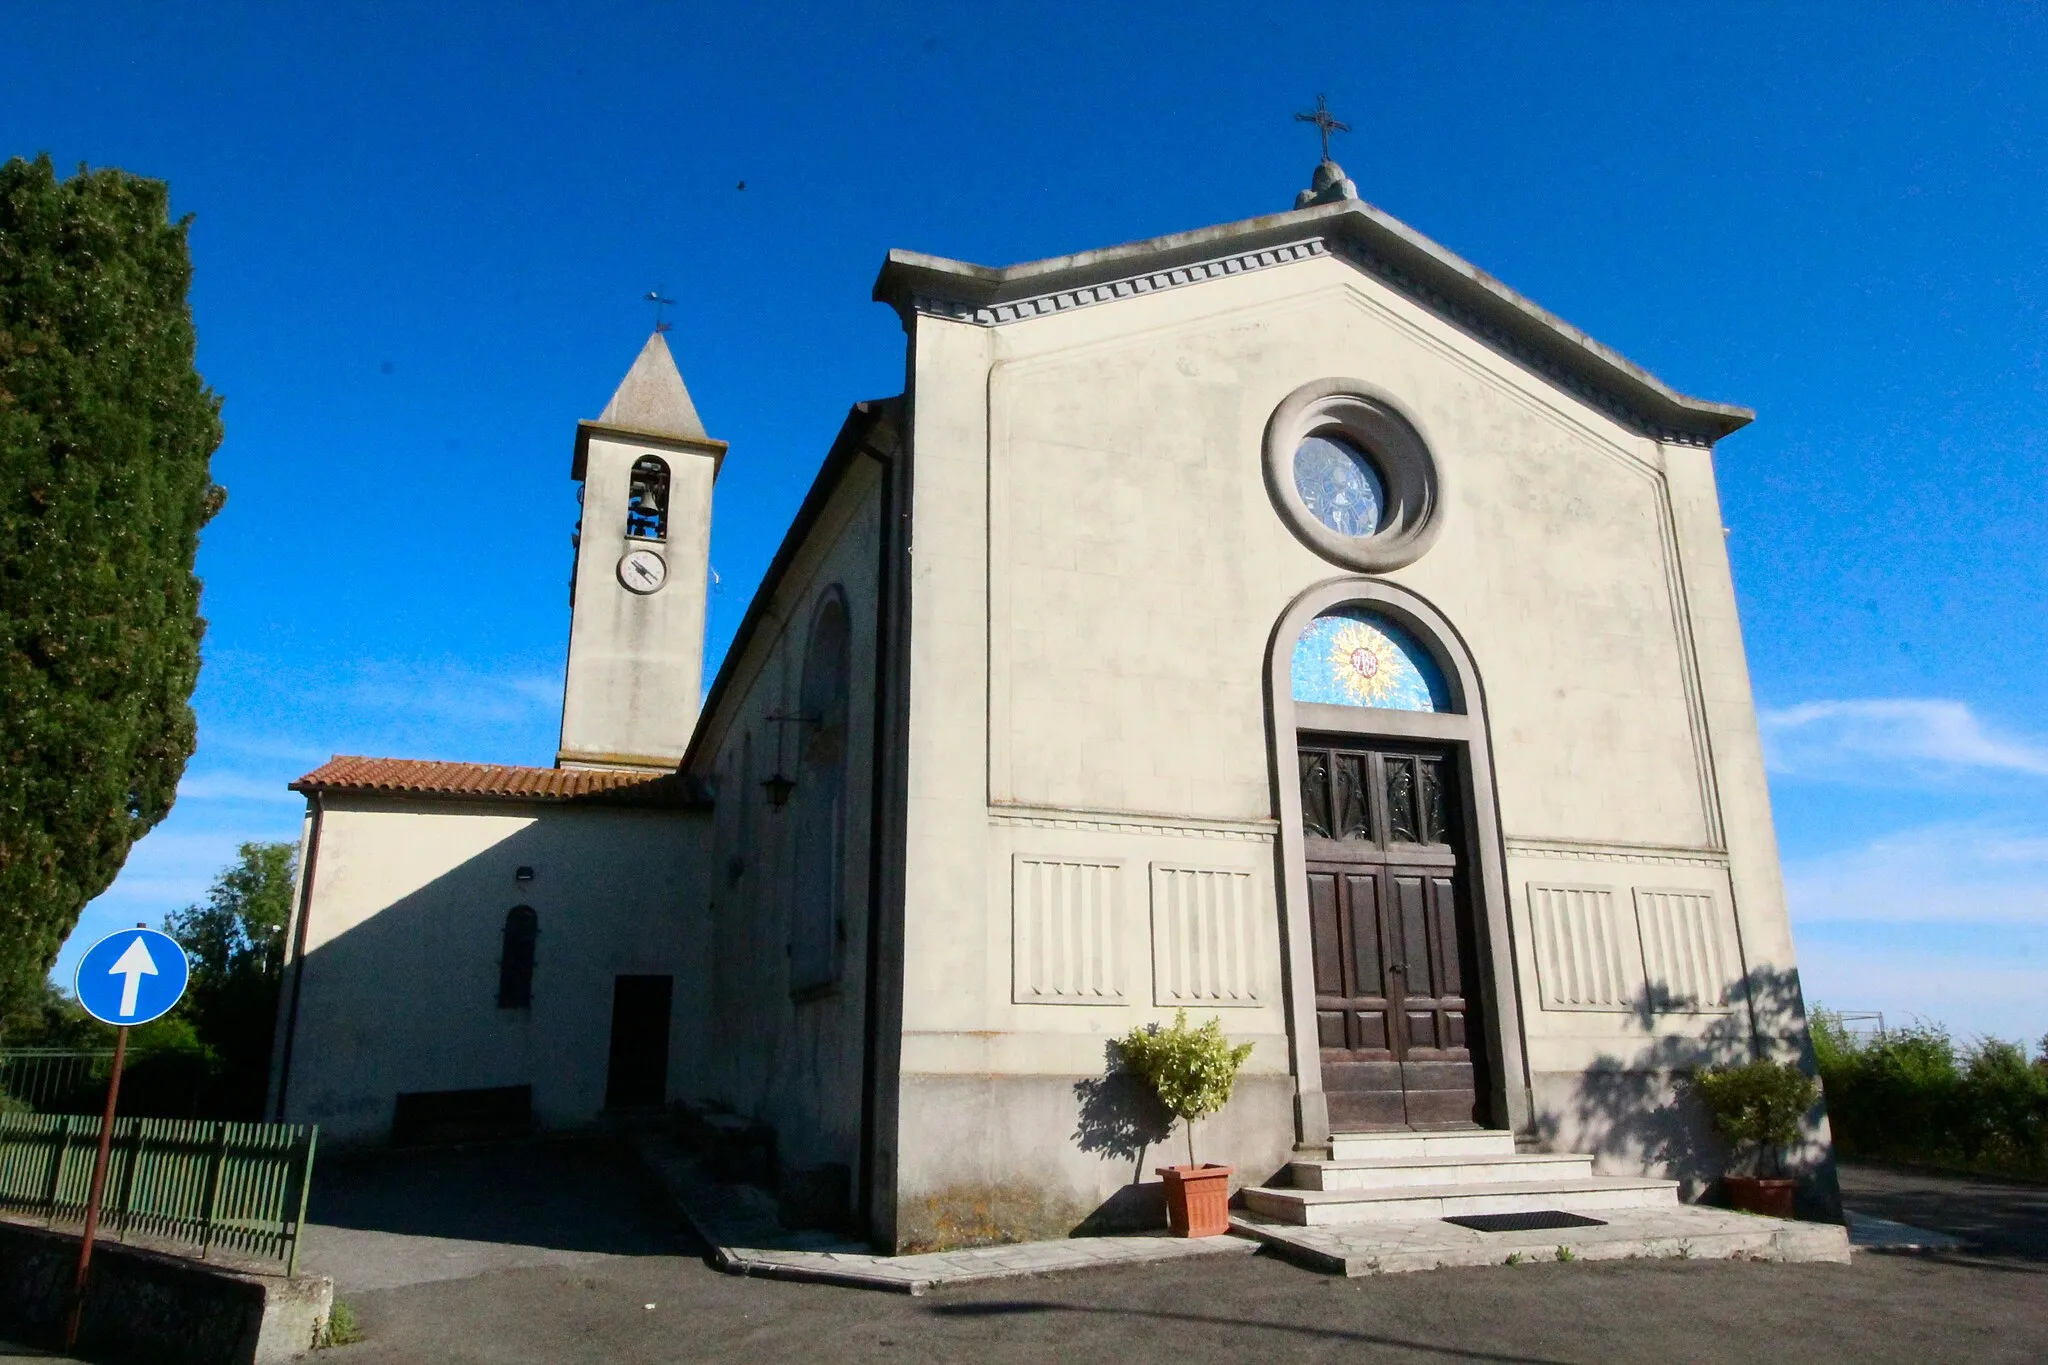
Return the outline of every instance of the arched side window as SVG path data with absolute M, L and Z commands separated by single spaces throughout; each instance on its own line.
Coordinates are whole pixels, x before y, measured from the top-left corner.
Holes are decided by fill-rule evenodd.
M 642 456 L 632 466 L 627 509 L 627 536 L 660 541 L 665 540 L 670 484 L 670 470 L 665 462 L 653 456 Z
M 794 803 L 796 853 L 791 955 L 793 992 L 828 987 L 839 975 L 845 874 L 845 798 L 849 708 L 850 632 L 844 599 L 836 589 L 829 590 L 814 616 L 805 655 L 799 695 L 804 741 Z
M 1450 690 L 1440 665 L 1418 638 L 1385 615 L 1352 603 L 1327 609 L 1313 619 L 1296 640 L 1292 655 L 1292 697 L 1296 702 L 1426 712 L 1446 712 L 1454 710 Z
M 537 942 L 537 914 L 531 906 L 520 905 L 509 910 L 504 921 L 497 1005 L 500 1009 L 529 1008 L 532 1002 L 532 988 Z

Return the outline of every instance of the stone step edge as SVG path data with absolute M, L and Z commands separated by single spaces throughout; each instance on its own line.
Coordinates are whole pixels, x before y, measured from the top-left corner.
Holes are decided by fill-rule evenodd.
M 1395 1186 L 1349 1190 L 1313 1190 L 1290 1187 L 1247 1187 L 1243 1192 L 1248 1199 L 1254 1195 L 1311 1204 L 1343 1204 L 1457 1197 L 1599 1193 L 1638 1190 L 1667 1190 L 1676 1193 L 1678 1181 L 1651 1177 L 1595 1176 L 1581 1179 L 1545 1181 L 1486 1182 L 1425 1186 Z
M 1590 1162 L 1596 1158 L 1591 1154 L 1569 1153 L 1521 1153 L 1503 1152 L 1358 1158 L 1293 1160 L 1288 1165 L 1341 1171 L 1356 1170 L 1387 1170 L 1417 1167 L 1464 1167 L 1513 1164 L 1557 1164 Z

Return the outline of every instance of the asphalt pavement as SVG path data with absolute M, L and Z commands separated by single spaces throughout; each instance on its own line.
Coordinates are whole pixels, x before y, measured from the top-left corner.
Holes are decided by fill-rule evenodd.
M 1859 1254 L 1851 1266 L 1661 1261 L 1529 1264 L 1348 1280 L 1316 1274 L 1262 1255 L 1107 1269 L 937 1292 L 924 1298 L 741 1278 L 713 1271 L 624 1147 L 562 1144 L 527 1149 L 438 1154 L 332 1172 L 312 1243 L 367 1333 L 364 1343 L 323 1354 L 323 1362 L 601 1362 L 972 1361 L 980 1365 L 1089 1359 L 1193 1365 L 1230 1361 L 1634 1362 L 1888 1362 L 2048 1360 L 2048 1259 L 2035 1240 L 2048 1230 L 2041 1189 L 1851 1170 L 1843 1181 L 1852 1206 L 1903 1221 L 1998 1233 L 1997 1244 L 1945 1255 Z M 404 1215 L 385 1252 L 358 1262 L 345 1238 Z M 441 1273 L 460 1262 L 474 1273 Z
M 2048 1361 L 2048 1189 L 1863 1168 L 1843 1171 L 1845 1201 L 1859 1211 L 1966 1236 L 1974 1245 L 1954 1252 L 1905 1255 L 1859 1252 L 1851 1266 L 1669 1261 L 1535 1263 L 1349 1280 L 1313 1273 L 1263 1255 L 1110 1268 L 910 1296 L 736 1277 L 715 1270 L 624 1144 L 569 1142 L 398 1155 L 322 1167 L 305 1263 L 334 1277 L 367 1339 L 313 1356 L 310 1365 L 614 1362 L 1026 1362 L 1098 1360 L 1186 1365 L 1337 1361 L 1510 1362 L 1574 1365 L 1620 1362 L 1993 1362 Z

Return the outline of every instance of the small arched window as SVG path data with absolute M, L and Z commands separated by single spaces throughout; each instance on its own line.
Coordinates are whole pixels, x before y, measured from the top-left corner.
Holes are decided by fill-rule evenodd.
M 532 1001 L 532 988 L 537 942 L 537 915 L 532 907 L 521 905 L 509 910 L 504 921 L 497 1005 L 503 1009 L 530 1008 Z
M 826 989 L 839 977 L 843 916 L 850 663 L 849 619 L 843 597 L 835 587 L 827 593 L 814 615 L 798 693 L 806 733 L 794 812 L 796 891 L 791 950 L 793 992 Z
M 643 456 L 636 461 L 631 472 L 627 512 L 627 533 L 629 537 L 664 541 L 670 486 L 670 471 L 665 462 L 653 456 Z

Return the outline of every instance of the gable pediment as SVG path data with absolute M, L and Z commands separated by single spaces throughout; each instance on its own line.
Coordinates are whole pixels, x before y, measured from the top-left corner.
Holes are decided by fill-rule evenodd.
M 1503 354 L 1647 436 L 1704 447 L 1754 420 L 1751 409 L 1687 396 L 1390 215 L 1361 201 L 1351 200 L 1000 269 L 892 249 L 875 284 L 874 297 L 895 307 L 908 325 L 918 314 L 992 328 L 1320 258 L 1336 257 L 1411 299 Z

